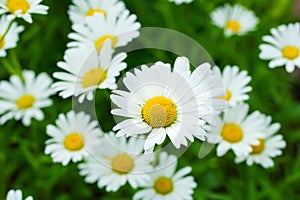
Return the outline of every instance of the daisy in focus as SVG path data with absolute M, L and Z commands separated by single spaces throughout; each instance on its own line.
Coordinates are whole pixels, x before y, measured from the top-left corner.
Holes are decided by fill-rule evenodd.
M 169 0 L 169 2 L 173 2 L 177 5 L 184 4 L 182 3 L 187 3 L 187 4 L 192 2 L 194 0 Z
M 220 77 L 213 73 L 211 66 L 207 63 L 200 65 L 192 74 L 189 70 L 189 63 L 187 59 L 178 58 L 175 63 L 174 71 L 171 70 L 171 65 L 159 62 L 150 67 L 144 65 L 139 69 L 135 68 L 134 73 L 127 72 L 123 80 L 125 86 L 128 91 L 118 90 L 114 90 L 111 96 L 112 102 L 118 107 L 112 110 L 112 114 L 128 118 L 116 125 L 113 130 L 118 131 L 116 136 L 133 136 L 145 134 L 147 136 L 144 147 L 145 151 L 152 151 L 155 146 L 163 143 L 167 136 L 176 148 L 180 148 L 181 145 L 187 146 L 188 140 L 193 142 L 195 136 L 204 138 L 206 131 L 202 128 L 215 111 L 219 102 L 223 102 L 218 96 L 224 95 Z
M 6 200 L 23 200 L 23 195 L 21 190 L 9 190 L 6 197 Z M 29 196 L 24 199 L 26 200 L 33 200 L 33 197 L 31 196 Z
M 73 24 L 83 24 L 86 22 L 86 18 L 91 17 L 92 17 L 97 13 L 98 13 L 102 14 L 105 18 L 113 12 L 115 12 L 117 16 L 125 9 L 125 6 L 123 2 L 118 0 L 89 0 L 85 1 L 79 0 L 73 0 L 73 5 L 70 6 L 68 12 L 70 19 L 71 20 Z
M 72 48 L 67 50 L 64 57 L 65 62 L 58 62 L 57 66 L 67 72 L 56 72 L 52 75 L 56 78 L 60 80 L 52 85 L 53 89 L 58 92 L 61 97 L 66 98 L 73 96 L 78 97 L 78 101 L 82 103 L 86 97 L 88 100 L 92 100 L 94 96 L 93 92 L 97 89 L 117 89 L 116 81 L 116 77 L 120 75 L 120 71 L 126 68 L 127 64 L 123 60 L 128 56 L 124 53 L 120 53 L 113 57 L 112 58 L 112 53 L 111 43 L 108 39 L 104 44 L 104 46 L 100 53 L 94 50 L 91 51 L 87 46 L 81 46 L 77 48 Z
M 159 165 L 149 174 L 151 178 L 147 183 L 144 189 L 142 189 L 135 194 L 133 198 L 135 200 L 153 200 L 151 199 L 160 200 L 192 200 L 194 191 L 197 185 L 193 176 L 186 176 L 191 172 L 192 168 L 190 167 L 185 167 L 176 172 L 177 162 L 177 158 L 173 155 L 169 155 L 165 152 L 162 152 L 159 157 Z
M 267 44 L 261 44 L 259 47 L 261 51 L 259 55 L 260 59 L 267 60 L 271 60 L 269 63 L 269 67 L 272 68 L 278 67 L 285 66 L 286 71 L 290 73 L 294 71 L 296 67 L 300 68 L 300 23 L 291 24 L 285 25 L 280 25 L 279 27 L 271 29 L 271 35 L 263 36 L 263 40 Z
M 137 30 L 141 27 L 140 23 L 136 22 L 137 16 L 133 14 L 130 15 L 129 10 L 125 10 L 120 14 L 114 12 L 109 15 L 105 16 L 101 14 L 97 13 L 92 17 L 86 19 L 86 24 L 74 24 L 71 28 L 75 31 L 69 34 L 69 38 L 75 40 L 68 44 L 68 47 L 76 47 L 82 45 L 86 45 L 91 46 L 100 51 L 103 45 L 106 40 L 111 40 L 111 45 L 114 50 L 117 47 L 125 46 L 131 41 L 139 36 L 139 31 Z
M 215 128 L 210 129 L 213 130 L 221 130 L 221 133 L 217 132 L 209 132 L 208 136 L 216 137 L 216 133 L 219 137 L 218 141 L 217 152 L 217 156 L 222 156 L 228 152 L 231 149 L 237 157 L 250 155 L 252 149 L 251 145 L 259 145 L 259 138 L 263 137 L 263 133 L 265 125 L 265 122 L 262 114 L 257 111 L 247 115 L 249 108 L 248 104 L 239 104 L 234 107 L 229 107 L 225 112 L 224 123 L 223 125 L 222 120 L 216 120 L 214 121 L 220 124 L 214 124 Z M 222 127 L 220 129 L 217 127 Z
M 247 165 L 251 166 L 254 163 L 259 164 L 265 168 L 269 168 L 274 166 L 274 161 L 271 159 L 282 154 L 282 149 L 286 147 L 286 143 L 283 139 L 282 135 L 274 135 L 280 128 L 280 124 L 278 123 L 271 124 L 272 118 L 269 116 L 264 116 L 265 124 L 264 134 L 263 137 L 259 138 L 259 144 L 257 145 L 251 145 L 252 149 L 251 153 L 247 156 L 246 156 L 237 157 L 234 162 L 239 163 L 245 161 L 246 161 Z
M 150 178 L 147 174 L 153 169 L 150 163 L 152 161 L 151 157 L 147 157 L 142 153 L 143 149 L 144 139 L 132 137 L 127 140 L 125 136 L 117 138 L 113 132 L 104 135 L 102 142 L 99 146 L 95 148 L 90 157 L 86 158 L 86 162 L 79 164 L 80 175 L 86 176 L 85 181 L 88 183 L 92 183 L 97 182 L 97 186 L 101 188 L 105 187 L 107 192 L 113 191 L 117 191 L 120 187 L 124 185 L 128 182 L 132 188 L 135 188 L 143 186 L 148 182 Z
M 25 70 L 21 73 L 23 74 L 24 82 L 16 75 L 12 75 L 9 81 L 1 81 L 0 84 L 0 123 L 3 124 L 8 120 L 13 118 L 16 120 L 21 120 L 25 126 L 29 126 L 31 123 L 31 118 L 35 118 L 36 120 L 40 121 L 44 119 L 44 114 L 41 109 L 52 105 L 52 100 L 48 97 L 55 93 L 50 88 L 52 83 L 52 79 L 45 73 L 41 73 L 37 75 L 32 71 Z
M 226 95 L 221 98 L 225 99 L 228 102 L 229 106 L 234 106 L 245 101 L 249 99 L 249 95 L 247 93 L 251 91 L 252 87 L 248 85 L 251 80 L 251 78 L 248 74 L 246 70 L 239 71 L 239 67 L 237 66 L 225 66 L 225 67 L 222 74 L 222 78 L 223 84 L 226 90 Z M 214 69 L 218 72 L 216 73 L 220 73 L 219 67 Z
M 10 25 L 11 21 L 12 20 L 8 20 L 6 16 L 2 16 L 0 19 L 0 57 L 2 57 L 6 56 L 7 53 L 6 52 L 7 49 L 15 48 L 19 39 L 19 35 L 24 29 L 24 27 L 22 26 L 18 26 L 16 22 L 14 22 Z M 4 35 L 8 28 L 9 28 L 9 29 L 5 36 Z M 10 28 L 8 27 L 10 26 Z
M 98 121 L 92 121 L 90 116 L 84 112 L 76 113 L 74 111 L 70 111 L 65 115 L 61 113 L 56 121 L 56 125 L 48 125 L 46 132 L 51 138 L 46 141 L 45 154 L 51 155 L 54 163 L 60 163 L 65 166 L 71 161 L 76 162 L 80 161 L 84 158 L 89 156 L 89 152 L 92 148 L 100 143 L 100 137 L 102 136 L 102 132 L 98 127 Z
M 234 35 L 243 35 L 251 31 L 255 30 L 258 20 L 253 11 L 247 9 L 240 5 L 236 5 L 232 6 L 228 4 L 226 4 L 223 6 L 218 8 L 214 11 L 211 14 L 212 23 L 219 27 L 219 28 L 224 29 L 224 34 L 228 37 Z
M 39 14 L 46 15 L 49 8 L 48 6 L 43 5 L 39 4 L 43 1 L 41 0 L 1 0 L 0 5 L 0 14 L 9 13 L 8 16 L 9 19 L 14 19 L 15 17 L 19 18 L 23 18 L 26 22 L 31 23 L 32 23 L 32 19 L 31 14 Z

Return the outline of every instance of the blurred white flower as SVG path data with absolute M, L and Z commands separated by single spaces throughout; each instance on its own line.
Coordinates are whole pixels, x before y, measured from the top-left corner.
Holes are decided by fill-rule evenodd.
M 268 43 L 266 44 L 261 44 L 259 47 L 261 51 L 259 57 L 264 60 L 271 60 L 269 63 L 269 67 L 272 68 L 283 66 L 285 66 L 286 71 L 290 73 L 294 71 L 296 67 L 300 68 L 300 23 L 291 24 L 285 25 L 280 25 L 279 27 L 270 29 L 272 35 L 268 35 L 263 37 L 263 41 Z
M 177 5 L 184 4 L 182 3 L 187 3 L 187 4 L 192 2 L 194 0 L 169 0 L 169 2 L 173 2 Z
M 23 198 L 22 191 L 20 190 L 9 190 L 6 197 L 6 200 L 23 200 Z M 25 200 L 33 200 L 33 197 L 31 196 L 27 196 L 29 197 L 25 198 Z
M 0 123 L 3 124 L 8 120 L 13 118 L 16 120 L 22 120 L 22 122 L 25 126 L 29 126 L 31 122 L 31 118 L 34 118 L 40 121 L 44 119 L 44 114 L 40 108 L 48 107 L 52 105 L 52 101 L 49 96 L 55 93 L 50 87 L 52 83 L 52 79 L 45 73 L 41 73 L 36 76 L 34 71 L 24 70 L 22 73 L 24 81 L 17 75 L 12 75 L 9 81 L 0 81 L 0 115 L 2 115 L 0 119 Z

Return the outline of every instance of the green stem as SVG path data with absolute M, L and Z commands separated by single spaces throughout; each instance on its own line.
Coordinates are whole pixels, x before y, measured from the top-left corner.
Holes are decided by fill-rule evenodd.
M 4 33 L 1 37 L 0 41 L 0 45 L 2 43 L 5 37 L 8 33 L 14 21 L 14 20 L 14 19 L 10 21 L 12 22 L 10 22 L 8 27 Z

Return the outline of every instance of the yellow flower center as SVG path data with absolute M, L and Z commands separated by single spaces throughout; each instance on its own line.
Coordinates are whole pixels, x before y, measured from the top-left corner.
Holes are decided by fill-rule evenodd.
M 22 10 L 22 14 L 26 13 L 29 8 L 30 8 L 30 4 L 25 0 L 8 0 L 6 4 L 7 7 L 10 12 L 14 14 L 17 10 Z
M 84 146 L 84 140 L 82 136 L 78 133 L 76 132 L 74 132 L 69 134 L 65 137 L 64 141 L 64 145 L 67 150 L 72 151 L 77 151 L 83 148 Z
M 224 140 L 231 143 L 235 143 L 241 141 L 243 137 L 243 132 L 241 128 L 237 125 L 233 123 L 228 123 L 230 124 L 225 124 L 222 130 L 221 135 Z
M 142 116 L 145 122 L 154 128 L 167 127 L 171 125 L 176 119 L 177 115 L 176 106 L 173 102 L 173 101 L 169 99 L 162 96 L 158 96 L 148 100 L 145 104 L 142 110 Z
M 85 89 L 86 88 L 93 86 L 97 86 L 101 84 L 106 78 L 107 76 L 107 72 L 101 68 L 93 68 L 91 69 L 85 73 L 82 79 L 82 85 Z
M 35 102 L 35 97 L 29 94 L 24 94 L 26 95 L 21 96 L 17 101 L 16 103 L 19 109 L 27 109 L 31 107 L 32 107 Z
M 226 90 L 226 92 L 225 96 L 218 97 L 227 101 L 229 101 L 231 99 L 232 95 L 232 93 L 228 90 Z
M 154 183 L 153 188 L 155 189 L 156 193 L 163 195 L 165 195 L 173 191 L 174 186 L 173 185 L 173 181 L 169 178 L 164 176 L 160 176 L 162 177 L 157 178 Z
M 1 40 L 0 45 L 0 49 L 2 49 L 3 48 L 5 44 L 5 40 L 1 34 L 0 36 L 0 42 Z
M 105 10 L 94 8 L 96 9 L 90 9 L 87 13 L 86 11 L 86 16 L 93 16 L 97 13 L 103 14 L 106 19 L 107 15 L 106 11 L 103 11 Z
M 134 167 L 134 162 L 133 158 L 126 154 L 120 154 L 116 156 L 111 160 L 111 164 L 113 171 L 114 171 L 119 174 L 126 174 L 132 171 Z
M 264 150 L 265 146 L 265 141 L 264 140 L 260 138 L 259 140 L 259 144 L 257 145 L 251 145 L 252 149 L 251 155 L 252 154 L 259 154 Z
M 239 32 L 241 28 L 241 26 L 239 22 L 235 20 L 229 20 L 226 24 L 226 29 L 228 29 L 235 33 Z
M 299 55 L 299 49 L 297 47 L 293 46 L 287 46 L 282 49 L 282 53 L 283 57 L 288 58 L 286 59 L 292 60 L 298 57 Z
M 110 39 L 111 41 L 111 47 L 114 48 L 115 48 L 118 41 L 118 38 L 115 36 L 110 34 L 106 34 L 108 35 L 105 35 L 97 39 L 94 44 L 95 48 L 99 51 L 101 50 L 104 43 L 107 39 Z

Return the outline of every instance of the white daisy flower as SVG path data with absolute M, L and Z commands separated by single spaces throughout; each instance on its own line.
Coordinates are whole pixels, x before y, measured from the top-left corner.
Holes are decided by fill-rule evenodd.
M 0 14 L 9 13 L 8 18 L 10 19 L 14 19 L 15 17 L 22 18 L 28 23 L 32 23 L 32 19 L 31 14 L 41 14 L 46 15 L 49 8 L 48 6 L 43 5 L 39 4 L 43 1 L 41 0 L 1 0 L 0 3 Z
M 252 87 L 248 85 L 251 80 L 251 78 L 248 74 L 246 70 L 239 71 L 239 67 L 237 66 L 231 66 L 227 65 L 224 69 L 222 75 L 223 86 L 225 87 L 226 91 L 226 95 L 221 97 L 224 99 L 228 102 L 229 106 L 234 106 L 245 101 L 249 99 L 249 95 L 247 93 L 251 91 L 252 91 Z M 215 71 L 218 73 L 220 73 L 219 67 L 218 69 L 216 66 Z
M 192 2 L 194 0 L 169 0 L 169 2 L 173 2 L 177 5 L 184 4 L 182 3 L 187 3 L 187 4 Z
M 193 141 L 195 136 L 199 138 L 207 133 L 202 127 L 209 119 L 215 111 L 215 107 L 219 106 L 219 103 L 224 101 L 217 97 L 224 95 L 224 90 L 221 84 L 221 78 L 212 72 L 208 63 L 203 64 L 198 67 L 191 73 L 189 70 L 189 63 L 187 59 L 178 58 L 175 63 L 174 71 L 171 71 L 171 65 L 159 62 L 150 67 L 144 65 L 139 69 L 135 69 L 133 73 L 127 72 L 123 80 L 124 84 L 128 91 L 115 90 L 111 96 L 111 100 L 118 107 L 112 110 L 112 114 L 128 118 L 116 125 L 112 130 L 119 130 L 116 136 L 133 136 L 141 134 L 148 134 L 144 147 L 146 151 L 153 149 L 156 144 L 159 145 L 163 143 L 167 135 L 176 148 L 180 148 L 181 144 L 187 146 L 188 140 Z
M 48 97 L 54 93 L 50 88 L 52 83 L 52 79 L 45 73 L 40 73 L 37 77 L 33 71 L 24 70 L 22 73 L 23 74 L 24 82 L 16 75 L 12 75 L 9 81 L 0 81 L 0 115 L 2 115 L 0 119 L 0 123 L 3 124 L 8 120 L 13 118 L 16 120 L 22 120 L 22 122 L 25 126 L 29 126 L 31 122 L 31 118 L 35 118 L 36 120 L 40 121 L 44 119 L 44 114 L 40 108 L 48 107 L 52 105 L 52 100 Z
M 86 20 L 87 17 L 91 17 L 98 13 L 102 14 L 105 18 L 109 15 L 111 15 L 111 12 L 115 12 L 117 16 L 125 9 L 125 5 L 122 1 L 116 0 L 88 0 L 84 1 L 80 0 L 73 0 L 73 5 L 70 6 L 68 12 L 70 19 L 71 20 L 73 24 L 84 24 Z
M 62 163 L 65 167 L 70 161 L 77 162 L 90 155 L 90 151 L 94 146 L 99 145 L 102 134 L 101 129 L 97 128 L 99 122 L 95 120 L 91 121 L 91 117 L 83 112 L 77 113 L 70 111 L 65 115 L 61 113 L 56 121 L 56 125 L 48 125 L 46 132 L 51 138 L 46 141 L 45 153 L 51 155 L 53 162 L 58 163 Z
M 110 40 L 105 42 L 104 46 L 99 53 L 94 50 L 90 52 L 88 46 L 81 46 L 77 48 L 72 48 L 67 50 L 64 58 L 65 62 L 58 62 L 57 66 L 66 71 L 67 72 L 56 72 L 52 75 L 56 78 L 60 80 L 52 86 L 55 91 L 60 91 L 59 95 L 65 98 L 72 96 L 79 97 L 79 101 L 81 104 L 86 97 L 89 101 L 93 99 L 93 92 L 97 89 L 117 89 L 116 81 L 116 77 L 120 75 L 120 71 L 126 68 L 127 64 L 125 62 L 121 62 L 127 57 L 126 53 L 120 53 L 113 57 L 112 56 L 112 51 L 110 43 Z
M 222 122 L 222 120 L 218 120 L 214 121 L 222 124 L 215 124 L 214 127 L 222 127 L 221 133 L 209 133 L 208 136 L 211 134 L 215 137 L 216 134 L 219 135 L 219 143 L 217 147 L 217 156 L 223 156 L 228 150 L 232 149 L 236 156 L 245 156 L 250 154 L 252 150 L 251 145 L 259 145 L 259 138 L 262 137 L 265 124 L 264 123 L 263 115 L 256 111 L 249 115 L 247 115 L 249 107 L 247 104 L 239 104 L 234 107 L 230 107 L 225 111 L 224 124 Z M 217 130 L 216 128 L 211 130 Z
M 2 57 L 6 56 L 6 50 L 8 49 L 15 48 L 19 39 L 19 35 L 24 29 L 24 27 L 22 26 L 17 26 L 19 25 L 15 22 L 12 23 L 11 26 L 10 25 L 11 21 L 12 20 L 8 20 L 6 16 L 2 16 L 0 19 L 0 57 Z M 8 31 L 7 33 L 6 32 L 8 28 L 10 29 Z M 4 37 L 5 32 L 6 34 L 6 35 Z
M 111 133 L 105 134 L 101 144 L 96 148 L 94 150 L 91 156 L 86 159 L 86 162 L 80 164 L 79 167 L 80 171 L 80 175 L 86 176 L 85 181 L 88 183 L 92 183 L 97 182 L 97 186 L 100 188 L 106 187 L 106 191 L 117 191 L 120 187 L 124 185 L 128 182 L 132 188 L 136 188 L 145 185 L 148 180 L 149 182 L 149 177 L 147 173 L 153 169 L 150 163 L 152 161 L 151 157 L 146 156 L 143 154 L 141 154 L 143 150 L 144 139 L 132 137 L 127 141 L 125 136 L 117 138 L 113 132 L 109 132 Z
M 75 32 L 69 34 L 69 38 L 75 40 L 68 44 L 68 47 L 75 47 L 85 44 L 89 46 L 93 46 L 95 48 L 99 51 L 103 45 L 106 40 L 111 40 L 111 45 L 113 49 L 117 47 L 125 46 L 131 41 L 135 38 L 139 36 L 139 31 L 137 30 L 141 27 L 141 23 L 136 22 L 137 17 L 133 14 L 130 15 L 129 10 L 124 10 L 119 16 L 118 13 L 113 13 L 105 17 L 101 14 L 97 13 L 92 17 L 86 18 L 86 24 L 75 24 L 71 27 Z
M 271 35 L 264 36 L 263 39 L 264 42 L 267 42 L 267 44 L 261 44 L 259 47 L 261 51 L 259 57 L 264 60 L 271 60 L 269 63 L 269 67 L 272 68 L 283 66 L 285 66 L 286 71 L 290 73 L 294 71 L 296 67 L 300 68 L 300 23 L 291 24 L 285 25 L 280 25 L 279 27 L 271 29 Z
M 236 5 L 232 6 L 228 4 L 226 4 L 223 6 L 218 8 L 214 11 L 211 14 L 212 23 L 219 27 L 219 28 L 224 29 L 224 34 L 228 37 L 234 35 L 243 35 L 255 29 L 258 22 L 258 18 L 255 16 L 254 12 L 247 9 L 240 5 Z
M 246 160 L 247 165 L 253 165 L 253 163 L 255 163 L 259 164 L 265 168 L 269 168 L 274 166 L 274 163 L 272 159 L 273 158 L 282 154 L 282 149 L 286 147 L 286 143 L 283 139 L 282 135 L 274 135 L 280 128 L 280 124 L 278 123 L 271 124 L 272 118 L 269 116 L 264 116 L 264 125 L 265 123 L 264 135 L 260 138 L 259 139 L 259 144 L 257 145 L 251 145 L 252 149 L 251 153 L 247 156 L 243 156 L 235 158 L 235 162 L 238 163 L 242 162 Z
M 172 155 L 168 155 L 164 152 L 162 152 L 159 157 L 159 165 L 155 168 L 153 172 L 149 173 L 151 180 L 147 184 L 145 188 L 139 191 L 134 195 L 133 200 L 153 200 L 151 199 L 159 200 L 192 200 L 194 191 L 193 190 L 197 185 L 193 176 L 186 176 L 191 172 L 192 168 L 190 167 L 185 167 L 177 172 L 175 172 L 177 165 L 177 160 L 176 156 Z
M 23 198 L 22 191 L 20 190 L 9 190 L 6 197 L 6 200 L 23 200 Z M 31 196 L 29 196 L 24 199 L 26 200 L 33 200 L 33 197 Z

